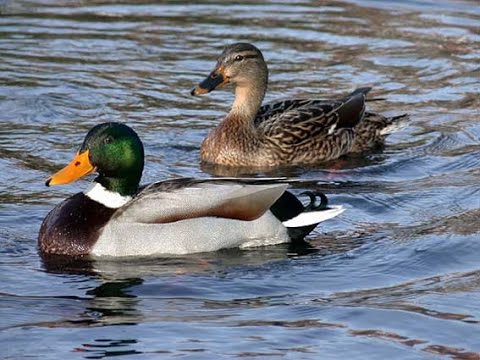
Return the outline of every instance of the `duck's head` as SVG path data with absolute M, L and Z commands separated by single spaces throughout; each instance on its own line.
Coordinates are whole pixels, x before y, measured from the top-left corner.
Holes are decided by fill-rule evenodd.
M 261 51 L 253 45 L 248 43 L 236 43 L 226 47 L 218 59 L 215 67 L 208 77 L 204 80 L 191 91 L 191 95 L 201 95 L 207 93 L 231 83 L 236 87 L 245 87 L 258 86 L 266 88 L 268 80 L 268 70 Z
M 110 122 L 95 126 L 87 134 L 81 147 L 72 161 L 65 167 L 56 173 L 46 181 L 46 186 L 66 184 L 74 181 L 93 172 L 100 174 L 95 180 L 108 190 L 124 195 L 132 195 L 137 191 L 144 167 L 144 151 L 142 143 L 135 131 L 124 124 Z

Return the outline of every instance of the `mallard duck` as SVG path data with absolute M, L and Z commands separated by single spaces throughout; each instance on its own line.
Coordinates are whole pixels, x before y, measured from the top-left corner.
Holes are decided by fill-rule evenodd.
M 268 69 L 260 50 L 250 43 L 237 43 L 226 47 L 218 59 L 216 66 L 209 76 L 192 90 L 191 95 L 201 95 L 232 83 L 235 91 L 235 100 L 229 113 L 217 127 L 211 131 L 201 145 L 201 160 L 205 163 L 229 166 L 254 167 L 267 167 L 283 165 L 309 165 L 338 158 L 344 154 L 362 152 L 382 145 L 386 135 L 395 130 L 398 120 L 404 116 L 388 118 L 378 114 L 365 112 L 365 102 L 369 87 L 359 88 L 340 100 L 295 99 L 275 102 L 261 106 L 266 92 L 268 81 Z
M 242 179 L 225 178 L 203 179 L 181 178 L 162 181 L 139 187 L 144 165 L 144 151 L 142 143 L 137 134 L 128 126 L 118 123 L 103 123 L 92 128 L 88 133 L 75 157 L 69 164 L 46 181 L 47 186 L 66 184 L 93 172 L 99 173 L 88 190 L 75 194 L 56 206 L 46 217 L 41 226 L 38 239 L 40 251 L 47 254 L 113 256 L 138 256 L 160 254 L 181 254 L 214 251 L 224 248 L 261 246 L 302 239 L 320 222 L 344 212 L 342 207 L 328 207 L 324 194 L 307 193 L 311 198 L 311 204 L 305 207 L 298 198 L 286 190 L 288 184 L 258 179 Z M 317 205 L 319 196 L 322 201 Z

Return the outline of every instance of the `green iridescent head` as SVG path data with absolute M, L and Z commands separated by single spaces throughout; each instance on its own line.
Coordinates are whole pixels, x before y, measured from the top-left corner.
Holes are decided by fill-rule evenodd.
M 100 175 L 94 180 L 103 185 L 107 190 L 116 192 L 122 195 L 131 195 L 136 192 L 142 175 L 144 164 L 144 151 L 142 143 L 135 131 L 126 125 L 119 123 L 110 122 L 98 125 L 94 127 L 88 132 L 82 145 L 76 156 L 69 165 L 52 176 L 46 183 L 47 186 L 69 183 L 92 172 L 96 172 Z

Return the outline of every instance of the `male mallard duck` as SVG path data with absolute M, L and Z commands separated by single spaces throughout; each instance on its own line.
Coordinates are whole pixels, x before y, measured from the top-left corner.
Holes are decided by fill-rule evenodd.
M 46 186 L 69 183 L 95 171 L 99 174 L 88 191 L 78 193 L 59 204 L 46 216 L 41 227 L 38 240 L 40 249 L 43 253 L 79 256 L 84 255 L 128 256 L 162 254 L 181 254 L 212 251 L 224 248 L 257 246 L 281 243 L 305 237 L 320 222 L 344 212 L 342 207 L 327 207 L 325 195 L 318 194 L 322 200 L 320 205 L 315 205 L 316 197 L 310 192 L 311 204 L 306 207 L 293 195 L 285 190 L 288 185 L 253 179 L 243 181 L 235 179 L 202 179 L 180 178 L 154 183 L 139 189 L 139 185 L 144 165 L 144 152 L 141 140 L 131 128 L 119 123 L 103 123 L 91 129 L 72 162 L 47 180 Z
M 268 70 L 261 51 L 250 43 L 237 43 L 226 47 L 219 57 L 215 68 L 205 80 L 192 90 L 191 95 L 201 95 L 230 83 L 235 87 L 235 100 L 230 111 L 223 121 L 211 132 L 203 142 L 201 148 L 201 160 L 207 163 L 230 166 L 268 167 L 282 165 L 305 165 L 335 159 L 348 153 L 361 152 L 382 145 L 386 135 L 394 130 L 396 120 L 404 116 L 389 118 L 376 114 L 365 112 L 365 97 L 371 88 L 359 88 L 341 100 L 294 99 L 276 102 L 261 106 L 267 88 L 268 78 Z

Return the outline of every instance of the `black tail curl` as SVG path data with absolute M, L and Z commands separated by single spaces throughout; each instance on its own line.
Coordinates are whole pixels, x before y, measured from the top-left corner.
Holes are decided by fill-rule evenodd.
M 323 193 L 316 191 L 306 191 L 301 193 L 300 195 L 307 195 L 310 199 L 310 203 L 305 206 L 302 203 L 297 197 L 288 191 L 285 191 L 283 195 L 272 205 L 270 209 L 274 216 L 282 222 L 289 220 L 297 216 L 301 213 L 305 212 L 327 210 L 328 208 L 328 198 Z M 287 228 L 290 237 L 294 243 L 303 242 L 303 240 L 318 224 L 313 224 L 302 227 Z
M 306 195 L 310 198 L 310 202 L 311 203 L 304 207 L 306 212 L 311 211 L 315 211 L 324 210 L 328 209 L 328 199 L 325 194 L 322 193 L 317 191 L 306 191 L 299 194 L 302 195 Z M 317 202 L 317 201 L 319 197 L 320 202 Z

